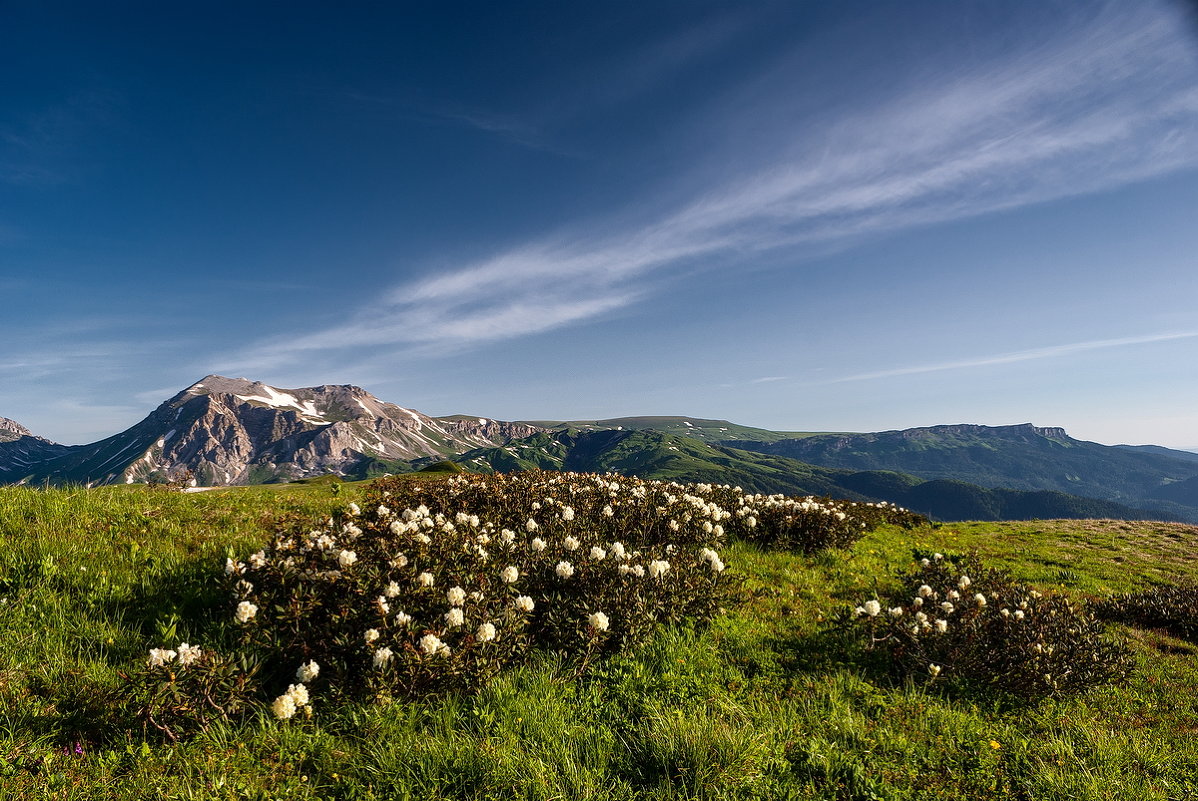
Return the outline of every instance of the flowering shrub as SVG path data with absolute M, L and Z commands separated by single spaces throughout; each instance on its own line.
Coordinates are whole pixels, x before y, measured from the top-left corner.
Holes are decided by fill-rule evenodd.
M 249 708 L 253 692 L 254 665 L 237 661 L 207 649 L 181 642 L 175 649 L 154 648 L 150 650 L 146 661 L 136 671 L 119 673 L 126 684 L 119 696 L 125 714 L 139 721 L 147 732 L 153 732 L 172 741 L 207 728 L 213 722 L 232 719 Z
M 719 523 L 733 514 L 674 485 L 611 477 L 564 474 L 517 474 L 505 476 L 457 476 L 434 483 L 385 478 L 376 482 L 362 507 L 352 504 L 316 527 L 291 528 L 244 561 L 227 560 L 226 573 L 235 596 L 229 619 L 242 628 L 244 641 L 267 659 L 281 688 L 297 664 L 317 664 L 322 685 L 302 690 L 304 705 L 291 690 L 275 700 L 274 713 L 282 719 L 311 704 L 311 695 L 361 690 L 409 695 L 478 684 L 534 646 L 563 649 L 584 658 L 643 640 L 658 623 L 712 616 L 731 586 L 718 550 L 727 535 Z
M 885 649 L 897 669 L 904 674 L 1031 699 L 1076 692 L 1123 677 L 1130 669 L 1129 652 L 1122 646 L 1111 644 L 1103 636 L 1103 623 L 1062 596 L 1047 596 L 1016 582 L 1002 571 L 984 567 L 976 556 L 946 558 L 937 554 L 923 559 L 915 570 L 901 577 L 902 589 L 894 595 L 866 600 L 850 615 L 873 647 Z
M 928 523 L 927 518 L 883 502 L 877 504 L 835 500 L 828 498 L 745 494 L 738 488 L 721 487 L 714 490 L 713 497 L 735 511 L 727 531 L 734 536 L 773 548 L 797 551 L 808 554 L 827 549 L 848 547 L 866 532 L 884 523 L 896 523 L 909 528 Z
M 1198 639 L 1198 584 L 1184 585 L 1164 585 L 1141 592 L 1122 594 L 1092 605 L 1093 612 L 1101 618 L 1145 628 L 1162 629 L 1175 636 L 1192 640 Z
M 848 512 L 862 522 L 866 524 L 866 528 L 871 530 L 885 524 L 897 525 L 906 529 L 920 528 L 931 524 L 929 518 L 922 514 L 914 512 L 885 501 L 873 503 L 845 503 Z

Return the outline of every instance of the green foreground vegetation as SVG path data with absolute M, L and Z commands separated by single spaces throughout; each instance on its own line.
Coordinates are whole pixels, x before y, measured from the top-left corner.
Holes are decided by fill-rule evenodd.
M 648 799 L 685 798 L 803 799 L 1198 799 L 1198 646 L 1159 632 L 1113 626 L 1132 649 L 1137 667 L 1128 680 L 1077 696 L 1024 704 L 948 693 L 942 684 L 898 681 L 836 627 L 837 614 L 894 585 L 896 571 L 909 569 L 915 551 L 978 555 L 1046 593 L 1063 592 L 1080 601 L 1193 579 L 1198 570 L 1198 528 L 1179 524 L 1112 521 L 1038 521 L 958 524 L 909 530 L 888 526 L 869 533 L 849 548 L 804 556 L 733 543 L 722 556 L 742 582 L 740 599 L 708 626 L 666 628 L 644 646 L 603 660 L 581 676 L 562 658 L 540 653 L 473 694 L 452 694 L 415 702 L 327 703 L 309 719 L 274 720 L 267 705 L 239 722 L 218 724 L 175 744 L 137 730 L 108 731 L 89 715 L 91 693 L 121 686 L 120 673 L 144 664 L 148 649 L 185 641 L 211 648 L 235 641 L 220 574 L 227 555 L 243 557 L 267 544 L 282 518 L 319 519 L 364 496 L 367 484 L 307 484 L 183 493 L 140 486 L 69 490 L 0 489 L 0 798 Z

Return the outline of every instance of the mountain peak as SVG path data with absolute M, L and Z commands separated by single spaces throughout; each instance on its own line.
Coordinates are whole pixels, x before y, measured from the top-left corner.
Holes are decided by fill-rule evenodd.
M 185 389 L 183 393 L 195 395 L 220 394 L 243 394 L 252 392 L 255 388 L 265 386 L 262 382 L 251 380 L 243 377 L 239 378 L 231 378 L 214 374 L 209 374 Z
M 13 420 L 4 417 L 0 417 L 0 441 L 8 441 L 25 436 L 32 436 L 31 432 L 25 427 Z

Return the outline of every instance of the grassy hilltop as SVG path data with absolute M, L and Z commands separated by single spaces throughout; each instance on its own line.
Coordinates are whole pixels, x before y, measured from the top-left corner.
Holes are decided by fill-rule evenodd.
M 1073 520 L 959 524 L 912 529 L 882 524 L 848 546 L 805 554 L 738 540 L 720 550 L 736 590 L 710 622 L 660 627 L 632 646 L 583 665 L 538 649 L 475 692 L 448 691 L 413 700 L 398 697 L 317 699 L 312 717 L 277 720 L 264 696 L 239 715 L 173 741 L 143 728 L 114 726 L 100 702 L 145 664 L 148 649 L 184 643 L 235 652 L 239 635 L 223 570 L 227 556 L 246 560 L 292 520 L 309 527 L 369 495 L 365 482 L 230 488 L 191 495 L 139 486 L 77 490 L 0 489 L 0 798 L 336 798 L 341 799 L 466 798 L 1171 799 L 1198 798 L 1198 646 L 1158 630 L 1114 625 L 1112 635 L 1130 648 L 1136 667 L 1129 677 L 1082 693 L 1029 701 L 964 692 L 943 681 L 897 676 L 848 632 L 843 612 L 897 586 L 895 573 L 914 565 L 913 553 L 977 554 L 1049 596 L 1063 594 L 1078 603 L 1190 580 L 1198 570 L 1198 527 L 1179 524 Z M 436 486 L 443 476 L 406 477 Z

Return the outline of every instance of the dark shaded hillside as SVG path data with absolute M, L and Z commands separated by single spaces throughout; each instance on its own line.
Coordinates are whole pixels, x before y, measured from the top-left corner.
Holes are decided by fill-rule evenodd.
M 61 445 L 30 434 L 20 435 L 12 435 L 8 432 L 0 431 L 0 485 L 5 484 L 31 481 L 37 483 L 37 472 L 41 464 L 70 452 L 71 446 Z
M 1151 512 L 1108 501 L 1086 498 L 1053 491 L 1026 491 L 1003 489 L 985 489 L 968 483 L 941 479 L 925 482 L 914 487 L 904 496 L 906 506 L 940 520 L 1015 520 L 1068 518 L 1079 519 L 1114 519 L 1135 520 L 1147 518 L 1178 521 L 1183 518 L 1161 512 Z
M 1030 425 L 996 427 L 957 425 L 863 434 L 821 435 L 770 442 L 739 441 L 724 443 L 735 447 L 784 456 L 828 468 L 899 471 L 930 480 L 944 479 L 988 487 L 1031 491 L 1052 491 L 1139 506 L 1162 499 L 1157 493 L 1166 485 L 1198 476 L 1198 462 L 1152 451 L 1099 444 L 1072 439 L 1060 428 L 1040 428 Z
M 1161 487 L 1151 494 L 1152 498 L 1171 502 L 1187 506 L 1198 507 L 1198 476 L 1185 480 L 1171 483 Z

